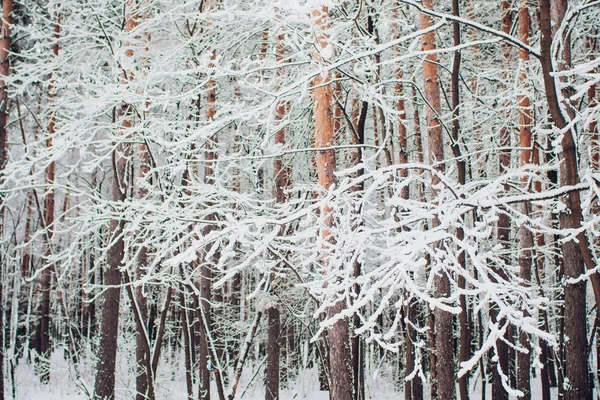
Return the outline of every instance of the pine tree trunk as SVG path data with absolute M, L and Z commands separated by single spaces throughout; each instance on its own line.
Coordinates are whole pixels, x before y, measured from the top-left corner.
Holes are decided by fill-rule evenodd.
M 2 76 L 9 76 L 10 71 L 9 64 L 9 53 L 11 46 L 11 35 L 13 0 L 2 0 L 2 16 L 0 38 L 0 179 L 3 178 L 5 168 L 7 160 L 7 149 L 8 93 L 6 84 Z M 4 311 L 4 296 L 1 283 L 4 279 L 3 269 L 2 267 L 6 262 L 5 255 L 0 254 L 0 400 L 4 400 L 4 389 L 5 339 L 4 334 L 5 330 Z M 5 220 L 4 203 L 3 195 L 0 193 L 0 236 L 4 236 L 4 224 Z
M 273 304 L 266 310 L 268 318 L 267 345 L 267 361 L 266 380 L 265 384 L 266 388 L 265 400 L 279 400 L 280 376 L 280 360 L 281 332 L 280 311 L 278 305 Z M 288 200 L 285 191 L 290 186 L 289 173 L 288 169 L 284 164 L 283 157 L 279 156 L 274 159 L 273 169 L 275 186 L 274 189 L 274 195 L 277 203 L 283 204 Z M 287 106 L 285 102 L 281 101 L 277 103 L 275 119 L 277 123 L 277 130 L 275 134 L 275 144 L 281 146 L 285 146 L 285 139 L 286 131 L 283 126 L 279 126 L 282 119 L 285 115 Z M 284 50 L 283 38 L 281 36 L 276 47 L 276 61 L 280 62 L 283 60 Z M 270 288 L 271 294 L 279 289 L 278 288 L 272 275 Z M 279 234 L 283 234 L 285 229 L 283 226 Z
M 451 313 L 438 307 L 434 310 L 435 320 L 435 341 L 436 363 L 430 367 L 435 370 L 435 376 L 437 380 L 437 391 L 432 393 L 432 397 L 441 400 L 450 400 L 455 398 L 455 374 L 453 334 L 453 317 Z M 429 105 L 426 112 L 428 140 L 428 163 L 441 173 L 444 169 L 443 163 L 444 159 L 442 126 L 437 116 L 441 114 L 440 89 L 437 61 L 437 54 L 428 54 L 423 65 L 423 74 L 425 98 Z M 438 298 L 445 298 L 450 296 L 450 280 L 445 271 L 439 271 L 434 278 L 434 295 Z M 422 36 L 422 51 L 432 51 L 436 49 L 436 32 L 430 32 Z M 420 13 L 420 29 L 427 29 L 433 25 L 431 17 L 424 13 Z M 423 0 L 423 7 L 433 10 L 433 0 Z M 439 177 L 433 173 L 431 181 L 433 188 L 440 183 Z M 439 225 L 439 220 L 435 217 L 432 223 L 432 227 Z M 435 198 L 435 193 L 431 196 Z
M 211 260 L 204 259 L 201 267 L 200 290 L 201 297 L 200 301 L 199 318 L 201 322 L 201 326 L 202 336 L 200 342 L 200 352 L 199 357 L 200 375 L 199 400 L 210 400 L 210 374 L 213 367 L 218 374 L 217 367 L 218 360 L 211 356 L 209 335 L 211 335 L 213 325 L 211 313 L 212 285 L 213 274 L 212 267 L 213 262 L 219 259 L 219 251 L 216 251 L 213 255 Z M 215 172 L 216 162 L 218 158 L 218 136 L 216 134 L 207 140 L 206 145 L 204 179 L 206 185 L 215 185 Z M 211 80 L 207 85 L 207 116 L 208 120 L 212 120 L 216 113 L 216 83 Z M 203 235 L 206 236 L 216 227 L 213 225 L 207 225 L 203 231 Z M 208 217 L 208 221 L 216 221 L 216 215 L 211 213 Z M 213 50 L 211 61 L 215 59 L 216 54 Z
M 560 26 L 566 7 L 566 0 L 540 0 L 539 7 L 540 17 L 539 21 L 541 37 L 540 44 L 542 70 L 549 111 L 555 127 L 563 133 L 561 144 L 559 178 L 560 186 L 573 186 L 579 183 L 577 156 L 577 150 L 572 130 L 568 127 L 568 123 L 561 109 L 553 67 L 551 50 L 553 37 L 551 21 L 551 14 L 555 26 Z M 568 400 L 587 399 L 591 394 L 588 376 L 586 324 L 586 280 L 574 282 L 567 281 L 564 291 L 565 323 L 565 336 L 569 338 L 565 346 L 565 380 L 570 383 L 564 392 L 564 398 Z M 593 260 L 589 260 L 589 243 L 584 232 L 577 236 L 578 244 L 571 240 L 561 243 L 565 278 L 568 280 L 578 278 L 584 273 L 586 255 L 588 258 L 587 267 L 592 268 Z M 561 229 L 581 229 L 582 213 L 579 192 L 573 190 L 563 200 L 567 211 L 560 214 L 559 218 Z M 567 36 L 563 41 L 562 62 L 558 69 L 565 69 L 570 63 L 570 40 Z M 600 302 L 598 274 L 591 275 L 596 302 Z M 562 93 L 568 98 L 568 93 Z
M 42 297 L 40 319 L 40 353 L 42 360 L 40 363 L 40 381 L 48 384 L 50 375 L 50 366 L 49 359 L 51 354 L 50 341 L 50 297 L 52 274 L 52 264 L 46 264 L 42 272 L 41 283 Z M 54 229 L 55 201 L 54 189 L 55 171 L 55 162 L 51 161 L 47 167 L 45 173 L 45 181 L 48 188 L 45 195 L 44 210 L 44 226 L 46 230 L 44 256 L 47 261 L 52 256 L 52 241 Z M 46 148 L 50 150 L 53 146 L 53 140 L 55 132 L 55 118 L 52 113 L 48 127 L 48 136 L 46 142 Z M 52 103 L 56 96 L 54 84 L 52 82 L 49 88 L 49 98 Z M 60 26 L 58 22 L 54 26 L 54 39 L 58 41 L 60 30 Z M 58 56 L 59 46 L 57 41 L 53 46 L 53 53 L 55 57 Z
M 105 289 L 101 298 L 102 315 L 100 335 L 100 341 L 98 349 L 98 362 L 96 368 L 97 373 L 95 382 L 94 399 L 101 400 L 113 400 L 115 396 L 115 375 L 119 316 L 121 275 L 120 268 L 124 254 L 124 241 L 122 236 L 124 223 L 117 219 L 112 219 L 110 223 L 110 237 L 116 239 L 108 250 L 107 259 L 108 268 L 103 273 L 103 285 Z M 114 166 L 112 188 L 113 201 L 124 201 L 126 196 L 125 176 L 128 150 L 126 145 L 120 144 L 113 154 Z M 123 125 L 127 125 L 127 120 Z
M 192 342 L 190 336 L 190 327 L 187 308 L 188 309 L 185 299 L 185 291 L 181 289 L 180 297 L 181 319 L 182 323 L 183 339 L 184 361 L 186 370 L 185 371 L 185 375 L 187 394 L 187 400 L 193 400 L 193 391 L 192 368 L 192 359 L 191 355 L 192 351 Z
M 349 333 L 348 322 L 342 319 L 336 322 L 328 331 L 330 392 L 330 400 L 352 400 L 352 384 L 349 371 L 350 363 Z M 314 112 L 316 133 L 315 138 L 315 148 L 331 147 L 334 141 L 333 116 L 333 88 L 331 84 L 331 77 L 320 74 L 314 81 L 312 94 L 315 104 Z M 321 150 L 316 152 L 316 159 L 318 183 L 324 190 L 328 190 L 335 182 L 334 172 L 336 168 L 335 152 L 331 150 Z M 312 16 L 319 31 L 316 44 L 318 50 L 324 49 L 328 44 L 327 32 L 328 28 L 328 7 L 323 7 L 312 12 Z M 331 234 L 329 228 L 333 225 L 332 210 L 327 204 L 321 208 L 322 227 L 320 234 L 324 242 L 331 242 Z M 344 303 L 338 302 L 330 307 L 327 314 L 331 317 L 344 309 Z M 316 60 L 323 62 L 320 52 L 316 51 L 314 56 Z M 327 263 L 327 256 L 323 256 L 323 262 Z
M 417 156 L 417 161 L 420 165 L 424 163 L 424 157 L 421 132 L 421 123 L 419 109 L 417 101 L 417 92 L 414 85 L 412 88 L 413 117 L 414 129 L 415 145 Z M 423 400 L 424 396 L 423 382 L 419 379 L 414 379 L 412 382 L 412 392 L 413 400 Z M 419 303 L 415 301 L 411 306 L 410 315 L 413 316 L 417 326 L 423 326 L 425 322 L 425 317 L 424 312 L 419 313 Z M 417 197 L 423 202 L 425 201 L 424 194 L 424 185 L 422 182 L 417 185 Z M 414 342 L 418 341 L 419 335 L 418 331 L 411 326 L 409 326 L 407 332 L 413 338 Z M 422 359 L 422 367 L 423 371 L 426 371 L 426 364 L 427 360 L 424 356 Z M 430 352 L 431 355 L 435 356 L 434 352 Z M 433 329 L 429 331 L 433 334 Z M 434 383 L 432 379 L 432 387 Z
M 502 376 L 497 367 L 499 367 L 504 375 L 512 376 L 514 367 L 509 363 L 509 359 L 513 360 L 513 357 L 509 357 L 509 347 L 504 341 L 498 340 L 496 344 L 498 356 L 498 365 L 492 365 L 492 400 L 508 400 L 508 394 L 502 383 Z M 503 149 L 500 150 L 499 159 L 499 173 L 502 174 L 510 167 L 510 159 L 511 157 L 510 150 L 504 149 L 510 147 L 510 131 L 503 126 L 500 131 L 500 145 Z M 498 216 L 497 229 L 497 237 L 498 243 L 504 246 L 509 244 L 510 234 L 510 219 L 507 214 L 502 213 Z M 510 33 L 512 25 L 512 19 L 510 13 L 511 1 L 501 0 L 501 30 L 505 33 Z M 503 321 L 498 321 L 498 311 L 497 306 L 493 305 L 490 308 L 490 317 L 493 322 L 503 323 Z M 505 62 L 508 62 L 510 54 L 509 47 L 503 44 L 503 54 Z M 502 278 L 505 278 L 506 274 L 501 268 L 494 268 L 496 273 Z M 508 341 L 512 341 L 512 329 L 507 330 L 508 336 Z M 504 190 L 509 190 L 505 184 Z
M 460 144 L 461 137 L 460 118 L 460 82 L 461 52 L 457 50 L 454 54 L 451 76 L 452 106 L 453 111 L 452 134 L 451 133 L 453 155 L 457 162 L 458 183 L 461 185 L 466 185 L 466 162 L 462 155 Z M 459 325 L 459 349 L 458 360 L 459 364 L 467 361 L 470 357 L 470 347 L 471 337 L 469 317 L 469 309 L 465 295 L 461 294 L 459 298 L 459 304 L 461 308 L 461 312 L 458 317 Z M 469 374 L 468 372 L 458 379 L 459 389 L 459 393 L 461 400 L 467 400 L 469 396 L 468 390 Z M 461 43 L 461 28 L 459 22 L 455 21 L 453 24 L 453 45 L 458 47 Z M 467 270 L 465 251 L 460 251 L 457 258 L 462 270 Z M 459 0 L 452 0 L 453 14 L 460 18 L 460 9 Z M 460 289 L 465 289 L 466 285 L 466 281 L 464 276 L 461 272 L 458 277 L 458 285 Z M 457 228 L 456 236 L 459 241 L 464 240 L 464 230 L 461 226 Z
M 115 396 L 115 379 L 120 300 L 121 294 L 120 284 L 124 280 L 119 268 L 122 264 L 125 250 L 123 236 L 124 221 L 112 218 L 110 225 L 110 236 L 114 241 L 108 251 L 107 258 L 108 268 L 103 275 L 103 284 L 106 288 L 103 293 L 101 302 L 102 310 L 102 316 L 100 336 L 100 344 L 98 350 L 98 362 L 94 398 L 101 400 L 113 400 Z M 113 201 L 124 202 L 130 189 L 127 177 L 131 154 L 130 145 L 122 141 L 113 152 L 113 174 L 112 191 Z M 134 12 L 135 6 L 129 0 L 125 5 L 126 20 L 124 26 L 125 32 L 130 32 L 139 24 L 137 20 L 139 16 Z M 133 111 L 131 105 L 123 105 L 121 111 L 124 119 L 121 125 L 125 131 L 134 125 L 132 121 Z M 134 78 L 134 72 L 125 70 L 121 76 L 121 83 L 125 84 Z M 134 49 L 126 43 L 125 56 L 134 57 Z M 147 383 L 147 379 L 138 383 L 143 387 Z M 146 371 L 148 365 L 146 360 Z
M 279 339 L 281 330 L 280 321 L 280 312 L 278 306 L 269 307 L 267 311 L 268 315 L 268 324 L 267 359 L 267 366 L 265 388 L 266 392 L 265 396 L 265 400 L 279 400 L 279 370 L 280 348 Z
M 520 132 L 520 167 L 531 164 L 535 161 L 533 156 L 534 152 L 531 131 L 533 120 L 531 113 L 530 100 L 527 95 L 521 95 L 520 100 L 520 121 L 519 126 Z M 524 393 L 523 400 L 531 399 L 530 371 L 531 367 L 531 347 L 529 343 L 529 335 L 521 329 L 519 335 L 519 343 L 528 353 L 517 352 L 517 388 Z M 531 271 L 533 260 L 533 248 L 534 242 L 533 234 L 526 223 L 520 226 L 520 251 L 519 256 L 520 276 L 524 284 L 529 286 L 531 282 Z M 530 16 L 526 1 L 519 0 L 519 37 L 523 43 L 529 44 L 529 34 Z M 521 48 L 519 53 L 523 66 L 524 71 L 528 71 L 529 53 Z M 522 211 L 525 216 L 531 216 L 531 206 L 530 202 L 524 202 Z M 523 85 L 526 79 L 526 72 L 522 72 L 519 78 Z M 522 183 L 527 191 L 528 178 L 523 178 Z M 527 310 L 523 310 L 525 316 L 529 316 Z

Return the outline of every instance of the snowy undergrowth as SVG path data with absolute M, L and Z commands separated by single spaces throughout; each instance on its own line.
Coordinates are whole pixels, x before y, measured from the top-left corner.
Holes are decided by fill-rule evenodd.
M 15 397 L 11 397 L 12 387 L 8 388 L 7 399 L 32 400 L 86 400 L 90 398 L 79 386 L 84 385 L 90 390 L 93 386 L 93 369 L 89 359 L 81 360 L 78 366 L 81 376 L 78 380 L 66 359 L 64 349 L 53 352 L 51 359 L 52 372 L 49 384 L 41 384 L 35 373 L 33 364 L 22 359 L 15 368 Z M 186 400 L 185 378 L 182 355 L 169 356 L 169 361 L 160 365 L 157 380 L 157 399 Z M 281 389 L 280 400 L 329 400 L 329 392 L 319 390 L 318 379 L 318 372 L 316 368 L 307 368 L 299 373 L 290 383 L 290 389 Z M 390 372 L 377 369 L 366 378 L 366 395 L 368 399 L 389 400 L 404 400 L 403 392 L 397 388 Z M 262 371 L 257 371 L 255 365 L 250 365 L 242 376 L 237 399 L 254 400 L 264 399 L 265 393 L 262 377 Z M 129 359 L 121 355 L 118 366 L 122 370 L 117 373 L 117 400 L 128 400 L 134 398 L 135 379 L 130 379 L 131 374 L 126 374 L 123 368 L 129 368 Z M 471 383 L 471 399 L 482 399 L 480 378 L 476 377 Z M 539 373 L 532 380 L 532 399 L 542 399 Z M 486 398 L 491 398 L 491 384 L 486 386 Z M 558 399 L 557 389 L 552 388 L 552 399 Z M 212 390 L 216 399 L 217 390 L 213 383 Z M 430 389 L 426 383 L 425 388 L 426 395 Z M 195 399 L 197 387 L 195 387 Z

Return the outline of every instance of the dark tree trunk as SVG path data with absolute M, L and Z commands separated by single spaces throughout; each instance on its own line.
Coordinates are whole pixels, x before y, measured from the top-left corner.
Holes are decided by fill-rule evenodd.
M 200 322 L 200 330 L 201 334 L 199 346 L 199 368 L 200 372 L 199 379 L 199 392 L 198 396 L 199 400 L 210 400 L 210 356 L 208 335 L 211 324 L 210 306 L 211 298 L 211 290 L 212 270 L 205 262 L 201 268 L 201 285 L 200 289 L 201 295 L 198 313 L 198 318 Z
M 554 25 L 559 27 L 566 9 L 566 0 L 539 0 L 539 23 L 541 36 L 540 43 L 541 60 L 545 90 L 550 114 L 554 124 L 563 134 L 561 143 L 559 181 L 561 186 L 573 186 L 579 183 L 576 145 L 572 131 L 562 110 L 557 91 L 557 83 L 554 76 L 551 51 L 553 37 L 551 19 L 552 14 Z M 569 383 L 569 388 L 564 390 L 564 398 L 568 400 L 588 399 L 591 394 L 587 363 L 586 310 L 586 281 L 571 282 L 567 281 L 564 291 L 565 323 L 565 336 L 569 338 L 565 346 L 565 378 Z M 573 241 L 566 241 L 561 244 L 565 279 L 579 278 L 585 269 L 584 262 L 591 269 L 594 263 L 589 252 L 589 243 L 584 232 L 577 236 L 578 244 Z M 581 229 L 582 215 L 579 192 L 573 191 L 564 198 L 567 211 L 560 214 L 559 218 L 561 229 Z M 563 48 L 561 70 L 570 64 L 570 41 L 567 37 L 562 40 Z M 591 275 L 596 302 L 600 301 L 598 274 Z M 562 93 L 568 98 L 570 94 Z
M 201 275 L 200 280 L 200 307 L 198 311 L 202 335 L 200 341 L 199 364 L 200 371 L 199 392 L 198 396 L 199 400 L 210 400 L 210 373 L 218 361 L 211 356 L 209 335 L 212 335 L 212 318 L 211 314 L 212 284 L 213 274 L 211 262 L 218 259 L 219 255 L 219 250 L 213 254 L 213 260 L 207 259 L 205 255 L 209 252 L 205 249 L 205 253 L 200 270 Z M 218 137 L 216 134 L 207 140 L 205 157 L 206 161 L 204 172 L 204 180 L 207 185 L 215 185 L 215 168 L 218 157 Z M 207 118 L 211 121 L 216 113 L 215 101 L 216 103 L 216 83 L 211 80 L 207 85 L 208 90 L 207 95 Z M 208 225 L 204 228 L 203 235 L 206 236 L 216 227 L 213 225 Z M 207 218 L 211 221 L 216 221 L 216 215 L 212 214 Z M 216 56 L 216 52 L 212 53 L 211 62 Z
M 40 324 L 40 353 L 42 360 L 40 363 L 40 380 L 44 383 L 48 383 L 50 375 L 50 364 L 49 362 L 51 350 L 50 345 L 50 295 L 53 265 L 48 260 L 52 254 L 52 241 L 54 229 L 55 201 L 54 188 L 53 188 L 55 177 L 55 162 L 51 161 L 47 167 L 45 173 L 45 180 L 48 187 L 45 197 L 44 210 L 44 226 L 46 230 L 44 255 L 47 264 L 44 267 L 41 278 L 41 290 L 42 294 Z M 48 127 L 48 136 L 46 142 L 46 148 L 50 150 L 53 146 L 53 140 L 55 132 L 55 118 L 52 113 Z M 54 83 L 51 83 L 49 89 L 49 98 L 52 103 L 56 95 Z M 58 40 L 60 32 L 60 26 L 57 21 L 54 26 L 54 39 Z M 59 47 L 57 41 L 53 46 L 53 53 L 55 57 L 58 56 Z
M 501 128 L 500 133 L 500 146 L 504 148 L 499 153 L 499 173 L 502 174 L 510 167 L 510 161 L 511 155 L 509 150 L 504 149 L 510 147 L 510 134 L 509 130 L 505 128 Z M 498 365 L 492 365 L 492 400 L 508 400 L 508 394 L 502 383 L 502 376 L 498 369 Z M 509 364 L 509 359 L 514 359 L 509 354 L 509 348 L 507 344 L 500 340 L 497 343 L 498 363 L 501 370 L 502 374 L 511 376 L 513 369 Z M 498 242 L 504 246 L 509 243 L 510 231 L 510 218 L 506 213 L 500 213 L 497 224 L 497 236 Z M 512 26 L 512 20 L 510 12 L 510 1 L 501 0 L 501 30 L 505 33 L 510 33 Z M 497 306 L 493 305 L 490 308 L 490 317 L 493 322 L 503 323 L 503 321 L 498 321 L 498 311 Z M 508 45 L 503 45 L 503 53 L 505 62 L 509 61 L 510 52 Z M 500 268 L 495 268 L 495 272 L 499 275 L 502 280 L 506 277 L 505 272 Z M 513 340 L 510 334 L 511 330 L 506 330 L 509 334 L 509 341 Z M 508 190 L 507 185 L 503 189 Z
M 107 257 L 108 268 L 103 272 L 103 281 L 104 291 L 101 299 L 102 315 L 100 335 L 100 343 L 98 349 L 98 362 L 96 368 L 97 372 L 94 393 L 94 399 L 103 400 L 113 400 L 115 396 L 115 375 L 121 290 L 120 286 L 123 279 L 120 269 L 124 255 L 124 240 L 123 235 L 124 221 L 113 218 L 110 223 L 110 240 L 112 244 L 108 250 Z M 116 202 L 123 202 L 131 190 L 127 177 L 131 153 L 129 145 L 123 140 L 113 152 L 112 199 Z M 132 127 L 131 117 L 133 112 L 130 106 L 124 104 L 121 111 L 124 118 L 121 124 L 125 130 Z M 129 17 L 125 24 L 125 30 L 131 30 L 135 25 L 135 21 Z M 124 72 L 120 79 L 124 83 L 129 79 Z M 115 109 L 113 116 L 113 123 L 116 122 L 117 113 Z M 133 53 L 127 53 L 129 57 Z
M 192 344 L 190 336 L 190 326 L 188 316 L 187 305 L 185 299 L 185 292 L 183 289 L 180 294 L 181 315 L 184 347 L 184 358 L 186 371 L 185 372 L 187 395 L 187 400 L 193 400 L 193 389 L 191 353 L 192 353 Z
M 122 235 L 123 227 L 123 222 L 114 218 L 110 224 L 111 237 L 114 241 L 108 251 L 107 260 L 108 267 L 103 274 L 103 285 L 105 289 L 101 298 L 102 315 L 100 335 L 100 341 L 98 349 L 98 360 L 94 394 L 94 398 L 100 400 L 113 400 L 115 396 L 115 373 L 119 317 L 120 296 L 121 292 L 120 286 L 122 279 L 120 269 L 124 254 L 124 243 Z M 113 153 L 115 170 L 113 172 L 112 194 L 115 201 L 123 201 L 125 197 L 124 177 L 127 161 L 126 157 L 127 153 L 126 145 L 119 145 L 117 150 Z
M 460 116 L 460 83 L 461 51 L 454 52 L 453 65 L 451 75 L 452 107 L 453 111 L 452 132 L 451 136 L 452 140 L 452 147 L 453 155 L 457 161 L 458 183 L 465 186 L 466 180 L 466 162 L 462 157 L 462 153 L 460 148 L 461 132 L 459 120 Z M 458 319 L 459 325 L 459 346 L 458 363 L 466 362 L 470 357 L 470 349 L 471 335 L 469 321 L 469 310 L 466 297 L 463 293 L 459 298 L 459 304 L 461 308 L 461 312 Z M 468 389 L 469 373 L 465 373 L 462 377 L 458 378 L 459 389 L 459 393 L 461 400 L 467 400 L 469 397 Z M 455 47 L 461 45 L 461 34 L 460 25 L 456 20 L 453 24 L 453 43 Z M 458 254 L 458 260 L 462 270 L 466 270 L 466 258 L 464 250 Z M 453 14 L 458 17 L 460 16 L 460 9 L 459 0 L 452 0 Z M 458 277 L 458 287 L 465 290 L 466 284 L 465 277 L 461 273 Z M 458 227 L 456 235 L 460 242 L 464 239 L 464 228 Z
M 279 372 L 280 350 L 279 338 L 281 330 L 280 321 L 280 312 L 277 306 L 268 308 L 268 324 L 267 359 L 267 366 L 265 388 L 266 389 L 265 400 L 279 400 Z

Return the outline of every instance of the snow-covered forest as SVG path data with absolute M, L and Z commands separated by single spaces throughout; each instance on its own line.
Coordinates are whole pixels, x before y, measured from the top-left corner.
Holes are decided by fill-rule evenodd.
M 0 55 L 0 399 L 190 400 L 279 399 L 365 400 L 370 399 L 600 399 L 600 0 L 2 0 Z

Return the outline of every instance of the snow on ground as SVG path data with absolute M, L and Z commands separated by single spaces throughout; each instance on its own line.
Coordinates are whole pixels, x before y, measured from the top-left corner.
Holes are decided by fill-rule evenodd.
M 31 363 L 21 359 L 15 370 L 15 399 L 22 400 L 86 400 L 90 397 L 84 391 L 93 389 L 93 375 L 92 364 L 88 359 L 79 363 L 80 379 L 70 366 L 60 350 L 54 352 L 51 358 L 52 371 L 49 384 L 41 384 Z M 186 393 L 183 363 L 172 361 L 171 365 L 162 364 L 159 370 L 157 394 L 157 399 L 178 400 L 186 400 Z M 320 391 L 318 385 L 318 377 L 316 368 L 310 368 L 299 374 L 292 383 L 290 389 L 281 389 L 280 400 L 329 400 L 328 392 Z M 405 397 L 395 386 L 388 374 L 378 371 L 366 380 L 366 394 L 368 399 L 387 400 L 401 400 Z M 247 400 L 263 400 L 265 395 L 261 372 L 249 366 L 241 381 L 236 398 Z M 128 400 L 134 398 L 134 380 L 130 379 L 131 374 L 117 373 L 117 400 Z M 481 383 L 477 376 L 471 383 L 471 399 L 481 399 Z M 532 381 L 532 399 L 541 399 L 541 391 L 539 373 Z M 7 381 L 7 399 L 11 398 L 13 386 Z M 489 383 L 486 387 L 486 398 L 491 399 L 491 388 Z M 120 360 L 120 368 L 127 368 L 127 360 Z M 552 394 L 553 399 L 557 399 L 557 392 L 554 388 Z M 212 386 L 212 389 L 216 399 L 216 387 Z

